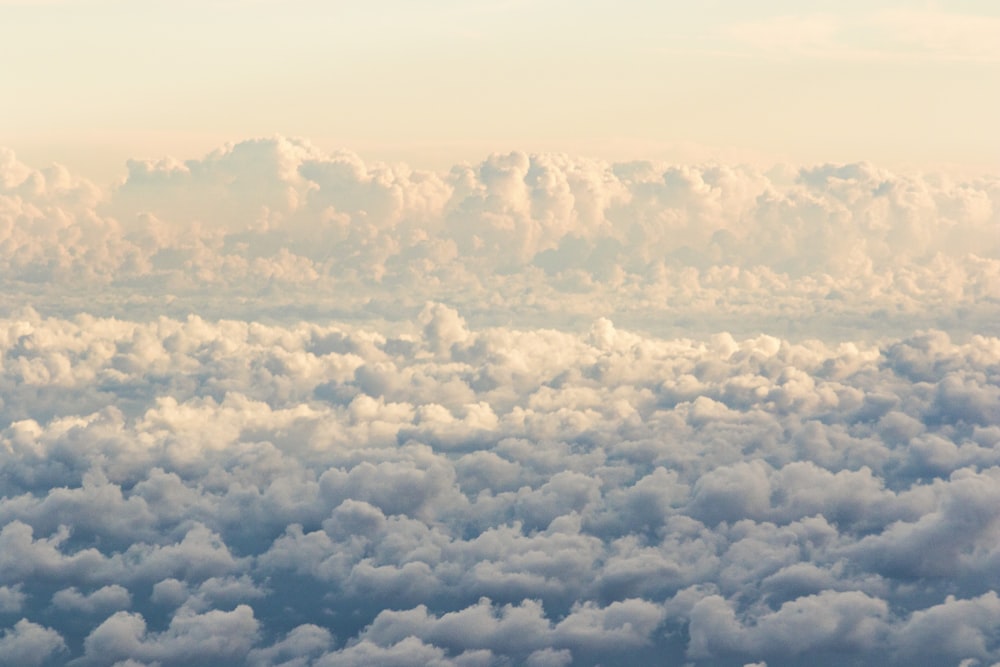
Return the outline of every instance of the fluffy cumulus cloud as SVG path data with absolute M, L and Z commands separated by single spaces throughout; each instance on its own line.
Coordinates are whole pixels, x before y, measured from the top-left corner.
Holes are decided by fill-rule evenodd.
M 244 141 L 193 161 L 132 162 L 126 180 L 105 192 L 57 167 L 38 171 L 0 153 L 0 280 L 4 285 L 0 330 L 0 665 L 603 665 L 992 664 L 1000 661 L 1000 340 L 989 326 L 1000 293 L 999 180 L 895 175 L 864 164 L 763 172 L 746 167 L 686 167 L 509 154 L 435 175 L 320 151 L 304 141 Z
M 963 326 L 968 333 L 989 322 L 1000 295 L 1000 179 L 993 175 L 966 179 L 940 174 L 896 174 L 865 163 L 762 170 L 747 166 L 609 163 L 560 155 L 499 154 L 440 173 L 420 172 L 404 165 L 371 164 L 348 152 L 325 153 L 305 141 L 278 137 L 227 145 L 199 159 L 131 161 L 123 182 L 102 190 L 59 167 L 31 169 L 9 152 L 0 153 L 0 268 L 7 308 L 29 305 L 68 315 L 78 311 L 132 317 L 207 311 L 239 319 L 314 319 L 318 314 L 376 318 L 402 313 L 414 318 L 426 300 L 447 302 L 475 323 L 549 326 L 553 320 L 578 326 L 602 316 L 670 336 L 726 330 L 749 334 L 768 327 L 794 337 L 856 327 L 875 317 L 884 329 L 903 336 L 917 328 Z

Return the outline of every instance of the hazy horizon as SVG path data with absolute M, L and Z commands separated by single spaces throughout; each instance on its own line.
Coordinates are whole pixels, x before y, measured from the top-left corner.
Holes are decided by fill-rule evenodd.
M 0 141 L 37 167 L 58 161 L 102 182 L 120 175 L 126 158 L 196 158 L 222 143 L 277 134 L 308 138 L 327 150 L 346 148 L 377 160 L 402 160 L 430 169 L 500 151 L 561 152 L 614 160 L 655 158 L 687 162 L 713 156 L 745 156 L 768 163 L 873 162 L 886 166 L 952 164 L 986 168 L 997 163 L 1000 141 L 991 126 L 1000 112 L 1000 92 L 988 84 L 1000 67 L 1000 8 L 985 0 L 966 0 L 946 4 L 903 2 L 815 2 L 806 7 L 782 0 L 753 3 L 719 0 L 698 4 L 546 0 L 535 2 L 384 1 L 375 3 L 293 1 L 132 3 L 121 0 L 3 1 L 0 5 L 0 58 L 15 64 L 4 75 L 7 97 Z

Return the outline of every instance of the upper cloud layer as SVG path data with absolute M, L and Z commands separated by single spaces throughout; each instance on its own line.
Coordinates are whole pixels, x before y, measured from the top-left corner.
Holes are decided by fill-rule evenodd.
M 104 302 L 86 301 L 88 311 L 146 316 L 156 308 L 240 317 L 311 318 L 321 312 L 370 318 L 413 316 L 427 299 L 448 302 L 477 322 L 576 323 L 607 315 L 640 327 L 665 331 L 736 329 L 798 335 L 871 328 L 871 318 L 899 333 L 930 326 L 971 330 L 987 319 L 1000 295 L 1000 180 L 894 174 L 863 163 L 763 172 L 747 166 L 680 166 L 645 162 L 613 164 L 558 155 L 496 154 L 477 165 L 459 165 L 444 174 L 413 171 L 404 165 L 367 164 L 351 153 L 326 154 L 305 141 L 277 138 L 228 145 L 196 161 L 132 161 L 125 182 L 105 193 L 59 168 L 35 171 L 7 152 L 0 161 L 0 254 L 9 307 L 24 305 L 70 312 L 80 307 L 81 286 L 102 286 Z

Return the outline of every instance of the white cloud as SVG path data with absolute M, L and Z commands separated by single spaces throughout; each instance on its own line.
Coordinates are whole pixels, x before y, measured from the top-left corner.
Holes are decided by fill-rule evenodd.
M 22 619 L 11 628 L 6 629 L 0 639 L 0 664 L 15 666 L 33 667 L 44 663 L 54 655 L 65 653 L 67 648 L 65 642 L 58 632 L 50 628 Z
M 819 666 L 848 659 L 892 665 L 926 659 L 1000 661 L 1000 649 L 989 630 L 997 584 L 1000 340 L 984 335 L 998 295 L 997 181 L 893 174 L 867 164 L 805 168 L 788 184 L 749 168 L 603 163 L 564 156 L 500 155 L 435 176 L 321 151 L 300 140 L 247 141 L 185 163 L 133 164 L 129 181 L 105 194 L 60 169 L 38 171 L 0 155 L 0 258 L 7 310 L 0 320 L 0 584 L 1 653 L 33 665 L 64 658 L 86 664 L 489 664 L 582 665 L 653 660 L 782 664 L 807 657 Z M 677 319 L 660 336 L 644 323 Z
M 604 318 L 583 334 L 472 327 L 453 309 L 431 303 L 422 322 L 383 334 L 348 324 L 281 326 L 197 319 L 140 322 L 93 318 L 43 319 L 34 314 L 2 321 L 5 429 L 0 440 L 4 485 L 0 550 L 6 612 L 59 630 L 65 616 L 90 625 L 83 657 L 174 664 L 191 658 L 333 664 L 400 659 L 410 649 L 444 664 L 477 664 L 499 658 L 553 665 L 618 651 L 660 650 L 676 625 L 688 627 L 690 659 L 766 658 L 840 651 L 905 661 L 923 617 L 935 617 L 957 586 L 956 603 L 986 599 L 1000 555 L 994 547 L 998 425 L 991 409 L 1000 342 L 981 336 L 958 342 L 935 332 L 880 343 L 795 343 L 770 336 L 664 340 L 631 332 Z M 969 655 L 994 657 L 994 646 L 970 630 Z M 204 632 L 215 622 L 232 627 L 232 642 L 213 643 Z M 914 580 L 925 582 L 924 598 L 909 594 Z M 939 654 L 960 655 L 958 644 L 941 644 Z M 152 630 L 148 619 L 174 618 Z
M 258 624 L 250 607 L 242 605 L 229 612 L 214 610 L 202 614 L 180 611 L 171 619 L 169 627 L 163 633 L 149 633 L 142 615 L 118 611 L 94 629 L 84 641 L 84 664 L 107 664 L 112 660 L 132 659 L 161 661 L 173 664 L 195 660 L 233 661 L 245 657 L 256 639 Z
M 932 7 L 918 8 L 901 7 L 858 14 L 802 14 L 784 15 L 730 25 L 724 31 L 726 36 L 757 52 L 774 56 L 786 56 L 877 62 L 881 61 L 976 62 L 994 63 L 1000 61 L 1000 18 L 989 15 L 946 11 Z
M 83 594 L 74 587 L 58 591 L 52 598 L 52 604 L 59 610 L 88 614 L 128 609 L 131 605 L 131 595 L 127 589 L 118 584 L 103 587 L 88 594 Z
M 8 614 L 20 612 L 26 599 L 26 595 L 22 591 L 19 585 L 13 586 L 4 586 L 0 587 L 0 613 Z
M 746 166 L 609 163 L 560 155 L 501 154 L 439 174 L 414 171 L 404 165 L 369 164 L 346 152 L 325 153 L 303 140 L 278 137 L 230 144 L 197 160 L 132 161 L 127 179 L 106 193 L 59 167 L 36 171 L 5 152 L 0 196 L 0 266 L 9 288 L 3 302 L 9 307 L 34 306 L 75 314 L 80 309 L 132 317 L 168 311 L 251 318 L 263 312 L 284 320 L 327 312 L 374 318 L 412 318 L 429 301 L 447 301 L 471 321 L 579 323 L 607 315 L 660 328 L 665 318 L 710 333 L 736 326 L 827 335 L 833 328 L 872 328 L 871 317 L 904 334 L 918 327 L 964 324 L 973 330 L 1000 289 L 1000 249 L 994 230 L 1000 210 L 1000 186 L 994 176 L 960 180 L 946 175 L 895 174 L 868 164 L 804 166 L 789 179 Z M 106 299 L 81 303 L 80 285 L 101 286 Z

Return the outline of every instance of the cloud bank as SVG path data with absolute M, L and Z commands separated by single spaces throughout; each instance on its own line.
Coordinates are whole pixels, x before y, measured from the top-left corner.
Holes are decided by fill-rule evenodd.
M 976 337 L 961 345 L 939 331 L 870 346 L 717 335 L 703 341 L 644 337 L 600 320 L 585 334 L 503 328 L 471 329 L 453 309 L 430 303 L 412 329 L 392 336 L 343 324 L 284 327 L 245 322 L 161 319 L 147 323 L 90 317 L 10 319 L 0 322 L 3 394 L 0 613 L 11 624 L 0 642 L 19 665 L 71 658 L 78 664 L 396 664 L 624 664 L 669 654 L 697 663 L 840 664 L 844 655 L 905 665 L 917 654 L 945 661 L 1000 659 L 996 636 L 1000 514 L 1000 338 Z
M 213 313 L 218 316 L 286 322 L 320 317 L 413 318 L 428 300 L 449 304 L 476 324 L 585 327 L 600 316 L 670 337 L 727 330 L 749 335 L 764 330 L 786 337 L 827 336 L 839 326 L 847 337 L 866 327 L 902 336 L 922 327 L 975 332 L 992 321 L 1000 293 L 1000 180 L 996 176 L 961 180 L 942 175 L 899 175 L 865 164 L 760 170 L 745 166 L 683 166 L 644 162 L 614 164 L 560 155 L 494 154 L 479 164 L 457 165 L 445 174 L 418 172 L 403 165 L 367 164 L 351 152 L 325 153 L 302 140 L 279 138 L 246 141 L 222 148 L 198 160 L 131 161 L 125 181 L 104 191 L 58 167 L 34 171 L 8 152 L 0 160 L 0 264 L 8 313 L 25 304 L 51 314 L 71 315 L 78 311 L 144 319 L 161 314 Z
M 1000 547 L 1000 342 L 994 325 L 1000 270 L 996 222 L 1000 180 L 895 175 L 865 164 L 760 172 L 747 167 L 610 164 L 562 156 L 501 155 L 439 175 L 365 163 L 350 153 L 326 154 L 300 140 L 245 141 L 193 161 L 132 162 L 127 179 L 106 192 L 58 167 L 38 171 L 0 154 L 0 273 L 5 308 L 0 327 L 0 664 L 21 665 L 692 665 L 989 664 L 1000 662 Z

